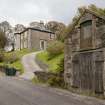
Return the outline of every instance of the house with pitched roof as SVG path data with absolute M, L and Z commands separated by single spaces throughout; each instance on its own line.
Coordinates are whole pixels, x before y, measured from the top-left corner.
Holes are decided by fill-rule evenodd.
M 45 50 L 47 48 L 48 44 L 49 43 L 55 39 L 55 33 L 52 32 L 48 30 L 44 29 L 36 28 L 32 27 L 28 27 L 30 28 L 27 28 L 21 32 L 17 33 L 15 33 L 14 37 L 15 35 L 15 43 L 14 47 L 15 45 L 15 50 L 20 50 L 25 48 L 32 49 L 41 50 Z

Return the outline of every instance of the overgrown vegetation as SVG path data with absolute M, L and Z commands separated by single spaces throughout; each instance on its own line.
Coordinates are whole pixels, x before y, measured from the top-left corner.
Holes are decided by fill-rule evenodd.
M 46 25 L 47 28 L 56 34 L 56 39 L 60 41 L 64 39 L 63 37 L 64 35 L 63 34 L 65 33 L 63 33 L 66 28 L 66 25 L 63 23 L 55 21 L 49 21 Z
M 49 55 L 47 51 L 43 52 L 42 52 L 38 54 L 37 53 L 37 58 L 44 63 L 48 65 L 49 72 L 57 73 L 61 71 L 59 70 L 58 69 L 60 61 L 64 58 L 64 54 L 63 53 L 54 57 L 53 58 L 49 57 Z M 50 59 L 49 60 L 49 58 L 50 58 Z
M 4 58 L 4 54 L 3 50 L 0 50 L 0 62 L 3 62 Z
M 8 42 L 4 32 L 3 33 L 0 29 L 0 49 L 3 49 L 7 43 Z
M 60 76 L 53 76 L 49 79 L 48 79 L 47 83 L 51 86 L 52 86 L 56 87 L 54 86 L 59 87 L 65 88 L 64 78 Z
M 53 74 L 51 75 L 46 79 L 44 79 L 46 75 L 46 73 L 47 73 L 47 77 L 49 73 L 47 72 L 46 71 L 44 76 L 43 74 L 43 78 L 41 75 L 39 78 L 38 74 L 36 78 L 35 76 L 32 80 L 33 83 L 38 84 L 43 84 L 54 87 L 66 88 L 66 86 L 64 80 L 63 75 L 51 73 Z
M 62 54 L 64 51 L 64 43 L 63 43 L 59 41 L 55 41 L 51 42 L 48 46 L 47 51 L 49 55 L 48 55 L 50 60 L 51 58 L 52 60 L 52 58 L 57 56 L 58 55 Z
M 2 58 L 2 60 L 0 59 L 1 60 L 0 65 L 1 66 L 7 66 L 15 68 L 20 71 L 21 75 L 24 71 L 22 63 L 21 65 L 21 60 L 22 56 L 26 54 L 32 52 L 27 49 L 24 49 L 20 51 L 6 52 L 2 52 L 2 54 L 3 54 L 1 58 Z
M 84 11 L 86 9 L 87 9 L 94 12 L 95 13 L 100 16 L 105 16 L 105 9 L 101 8 L 98 7 L 93 4 L 89 5 L 88 7 L 84 6 L 78 8 L 77 14 L 78 15 L 74 16 L 73 21 L 74 22 L 79 18 Z
M 76 25 L 78 25 L 79 21 L 85 10 L 86 9 L 87 9 L 95 13 L 100 16 L 105 17 L 105 9 L 104 8 L 100 8 L 96 6 L 93 4 L 92 4 L 88 6 L 83 6 L 79 7 L 77 12 L 72 21 L 66 28 L 65 30 L 65 34 L 62 34 L 65 36 L 63 38 L 65 39 L 69 34 L 70 36 L 71 31 L 73 30 Z
M 58 41 L 54 41 L 51 43 L 50 44 L 47 49 L 47 51 L 42 52 L 38 54 L 37 55 L 37 59 L 38 59 L 45 64 L 48 65 L 48 70 L 50 71 L 47 71 L 55 74 L 51 76 L 51 77 L 45 82 L 51 86 L 62 87 L 66 86 L 64 84 L 63 71 L 64 73 L 64 44 L 62 42 Z M 54 75 L 57 74 L 56 76 Z

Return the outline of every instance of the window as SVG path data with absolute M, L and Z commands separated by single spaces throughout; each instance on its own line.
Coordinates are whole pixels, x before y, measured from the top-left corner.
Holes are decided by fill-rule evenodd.
M 82 23 L 80 27 L 80 33 L 81 31 L 80 38 L 80 48 L 83 49 L 91 49 L 93 47 L 92 42 L 92 21 L 87 21 L 83 23 Z
M 87 39 L 91 37 L 92 33 L 92 21 L 88 21 L 86 22 L 81 24 L 81 34 L 83 38 L 83 39 Z

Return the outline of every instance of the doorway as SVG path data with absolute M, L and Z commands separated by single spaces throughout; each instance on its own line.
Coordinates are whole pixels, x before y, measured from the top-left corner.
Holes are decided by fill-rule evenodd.
M 44 40 L 40 40 L 40 49 L 42 50 L 46 50 L 46 41 Z

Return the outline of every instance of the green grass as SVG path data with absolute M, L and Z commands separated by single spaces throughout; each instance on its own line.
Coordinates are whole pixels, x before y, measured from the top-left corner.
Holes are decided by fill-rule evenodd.
M 10 65 L 11 66 L 15 68 L 20 71 L 21 74 L 25 72 L 24 71 L 23 65 L 22 65 L 20 60 L 19 60 L 15 62 Z
M 14 54 L 18 55 L 19 59 L 20 58 L 24 55 L 28 53 L 33 52 L 27 49 L 23 49 L 19 51 L 7 52 L 5 54 L 6 57 L 11 56 L 9 55 Z
M 31 50 L 31 51 L 27 49 L 23 49 L 20 51 L 16 51 L 3 53 L 5 54 L 3 55 L 7 58 L 9 58 L 13 56 L 14 58 L 15 56 L 19 59 L 14 62 L 9 64 L 8 65 L 9 67 L 13 67 L 20 71 L 21 75 L 24 71 L 24 69 L 22 64 L 21 63 L 21 59 L 23 55 L 24 57 L 24 55 L 35 51 L 36 50 Z M 2 62 L 1 61 L 0 66 L 3 66 L 8 64 L 6 63 L 8 62 Z
M 48 65 L 49 68 L 48 68 L 50 72 L 57 73 L 58 71 L 57 72 L 58 65 L 60 62 L 63 57 L 64 59 L 64 54 L 61 54 L 56 56 L 51 59 L 49 59 L 49 56 L 47 52 L 45 51 L 43 52 L 42 52 L 38 54 L 37 55 L 37 59 L 38 59 L 44 63 Z

